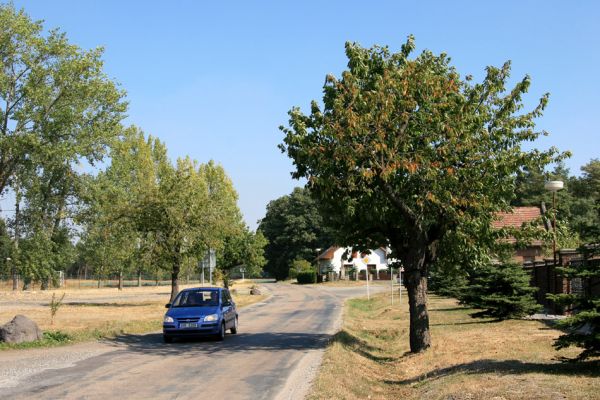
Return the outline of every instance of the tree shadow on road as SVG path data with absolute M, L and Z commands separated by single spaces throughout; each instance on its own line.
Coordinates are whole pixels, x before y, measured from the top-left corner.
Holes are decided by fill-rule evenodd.
M 223 354 L 245 351 L 259 351 L 263 350 L 278 351 L 292 350 L 303 351 L 318 349 L 324 349 L 330 341 L 332 336 L 328 334 L 300 333 L 267 332 L 263 333 L 242 333 L 235 335 L 227 335 L 224 341 L 220 342 L 210 338 L 189 338 L 179 339 L 173 343 L 163 343 L 161 332 L 142 335 L 126 334 L 104 342 L 125 351 L 156 355 L 175 355 L 180 354 L 197 355 L 202 354 L 209 355 L 214 353 Z

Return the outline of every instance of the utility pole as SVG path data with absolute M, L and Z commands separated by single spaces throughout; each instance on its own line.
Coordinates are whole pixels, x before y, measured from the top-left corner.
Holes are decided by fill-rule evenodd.
M 553 262 L 555 266 L 557 262 L 556 257 L 556 211 L 557 213 L 556 206 L 556 192 L 564 188 L 564 184 L 563 181 L 556 180 L 554 181 L 549 181 L 545 183 L 545 189 L 552 192 L 553 202 Z
M 17 264 L 19 247 L 20 231 L 20 206 L 21 196 L 19 184 L 18 179 L 15 179 L 15 215 L 14 238 L 14 255 L 12 255 L 16 258 L 12 260 L 12 290 L 17 292 L 18 288 L 18 279 Z

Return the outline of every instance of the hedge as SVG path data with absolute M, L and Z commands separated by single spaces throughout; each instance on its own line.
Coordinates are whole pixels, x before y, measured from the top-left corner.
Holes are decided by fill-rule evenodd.
M 300 284 L 309 284 L 316 283 L 317 279 L 317 276 L 316 271 L 302 271 L 304 272 L 299 272 L 297 275 L 297 282 Z

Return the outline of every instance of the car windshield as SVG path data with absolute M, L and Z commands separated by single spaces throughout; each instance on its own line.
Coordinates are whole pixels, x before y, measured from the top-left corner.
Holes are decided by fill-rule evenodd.
M 192 307 L 215 306 L 219 305 L 218 298 L 218 292 L 214 290 L 188 290 L 182 292 L 178 295 L 173 303 L 172 307 Z

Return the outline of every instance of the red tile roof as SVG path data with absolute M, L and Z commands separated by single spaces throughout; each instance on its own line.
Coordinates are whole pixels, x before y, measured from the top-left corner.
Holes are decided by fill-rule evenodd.
M 497 213 L 498 219 L 492 222 L 492 227 L 497 228 L 510 227 L 519 228 L 525 223 L 530 222 L 541 216 L 541 209 L 538 207 L 514 207 L 511 213 L 501 212 Z
M 331 246 L 317 257 L 318 260 L 329 260 L 333 259 L 334 255 L 334 252 L 340 247 L 336 246 Z

